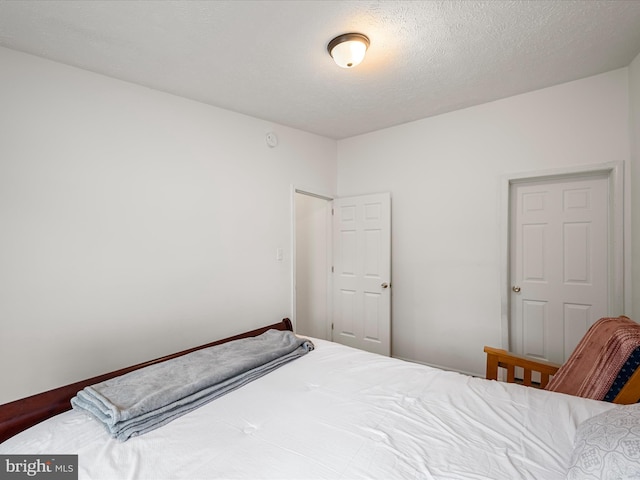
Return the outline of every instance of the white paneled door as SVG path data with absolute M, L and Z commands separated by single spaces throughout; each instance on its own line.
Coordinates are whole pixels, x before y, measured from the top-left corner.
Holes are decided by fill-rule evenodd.
M 333 324 L 332 337 L 334 341 L 357 348 L 389 356 L 390 352 L 391 258 L 391 224 L 390 193 L 335 199 L 333 207 Z
M 589 327 L 599 318 L 608 315 L 609 206 L 609 191 L 607 175 L 515 183 L 511 187 L 511 313 L 510 338 L 511 348 L 517 353 L 536 357 L 562 364 L 572 352 Z

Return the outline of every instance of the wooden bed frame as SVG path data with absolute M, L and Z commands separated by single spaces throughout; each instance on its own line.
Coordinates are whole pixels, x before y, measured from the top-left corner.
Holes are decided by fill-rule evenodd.
M 70 399 L 80 390 L 86 387 L 130 372 L 151 365 L 175 358 L 201 349 L 221 344 L 238 339 L 260 335 L 270 329 L 275 329 L 283 331 L 293 331 L 292 322 L 286 317 L 280 322 L 196 347 L 132 366 L 100 375 L 8 403 L 0 405 L 0 443 L 20 432 L 50 417 L 71 409 Z

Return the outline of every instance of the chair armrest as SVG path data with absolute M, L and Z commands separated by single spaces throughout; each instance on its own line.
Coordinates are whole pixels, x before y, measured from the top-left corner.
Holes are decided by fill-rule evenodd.
M 487 355 L 486 378 L 493 380 L 498 380 L 498 368 L 505 368 L 507 372 L 507 383 L 515 383 L 515 368 L 519 367 L 523 369 L 523 378 L 521 383 L 527 386 L 539 386 L 532 384 L 532 372 L 538 372 L 540 376 L 539 388 L 543 388 L 548 384 L 550 377 L 554 375 L 560 367 L 560 365 L 542 360 L 534 360 L 530 357 L 514 354 L 505 350 L 485 346 L 484 351 Z

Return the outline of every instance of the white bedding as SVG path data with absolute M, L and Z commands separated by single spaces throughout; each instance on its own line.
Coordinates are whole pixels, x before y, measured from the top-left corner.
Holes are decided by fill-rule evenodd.
M 152 432 L 122 443 L 111 438 L 99 423 L 75 411 L 65 412 L 0 444 L 1 454 L 79 454 L 79 479 L 157 480 L 182 478 L 191 480 L 216 478 L 327 479 L 372 478 L 385 479 L 534 479 L 549 480 L 565 478 L 577 425 L 588 418 L 611 408 L 611 404 L 461 375 L 372 354 L 314 338 L 315 351 Z

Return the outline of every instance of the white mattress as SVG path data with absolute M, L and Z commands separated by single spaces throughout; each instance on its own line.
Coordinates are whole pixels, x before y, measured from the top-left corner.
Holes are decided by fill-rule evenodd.
M 371 478 L 470 479 L 564 479 L 577 425 L 585 419 L 611 408 L 611 404 L 461 375 L 372 354 L 316 339 L 316 350 L 262 378 L 152 432 L 122 443 L 110 438 L 101 425 L 76 411 L 65 412 L 0 444 L 0 454 L 79 454 L 79 479 L 208 479 L 212 478 L 331 479 Z

